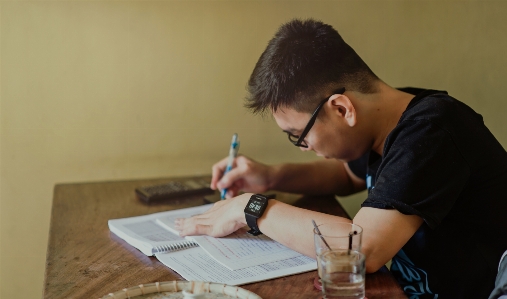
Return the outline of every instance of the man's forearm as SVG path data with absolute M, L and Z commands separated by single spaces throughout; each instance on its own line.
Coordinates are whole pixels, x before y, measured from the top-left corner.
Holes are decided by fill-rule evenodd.
M 351 222 L 350 219 L 340 217 L 295 207 L 275 200 L 270 200 L 267 208 L 263 216 L 257 222 L 260 230 L 266 235 L 290 248 L 308 256 L 315 258 L 315 250 L 313 238 L 313 225 L 311 220 L 315 220 L 316 224 L 344 222 Z M 348 234 L 348 231 L 343 233 Z
M 270 189 L 286 192 L 306 194 L 329 194 L 346 195 L 354 193 L 354 189 L 346 170 L 343 162 L 332 159 L 322 160 L 307 163 L 293 164 L 282 164 L 273 166 L 273 175 L 272 184 Z

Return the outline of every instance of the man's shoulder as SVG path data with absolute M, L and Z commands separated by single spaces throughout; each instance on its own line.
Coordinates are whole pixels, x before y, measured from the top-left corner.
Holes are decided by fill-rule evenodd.
M 445 127 L 450 125 L 454 126 L 456 125 L 460 127 L 475 124 L 483 124 L 483 119 L 481 115 L 477 113 L 469 106 L 448 94 L 444 91 L 431 90 L 427 90 L 417 94 L 410 103 L 400 119 L 400 123 L 404 121 L 421 121 L 430 122 Z

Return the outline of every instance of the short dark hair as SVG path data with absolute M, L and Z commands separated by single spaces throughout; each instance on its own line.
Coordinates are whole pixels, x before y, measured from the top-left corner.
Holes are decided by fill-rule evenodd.
M 348 91 L 358 91 L 362 93 L 372 93 L 376 91 L 375 82 L 378 78 L 350 46 L 346 43 L 335 29 L 331 26 L 312 19 L 303 20 L 295 19 L 280 27 L 276 34 L 269 42 L 267 47 L 260 57 L 250 77 L 248 84 L 248 94 L 245 106 L 255 113 L 262 113 L 269 108 L 274 111 L 281 107 L 289 107 L 301 112 L 311 112 L 321 99 L 315 97 L 325 89 L 329 89 L 345 87 Z

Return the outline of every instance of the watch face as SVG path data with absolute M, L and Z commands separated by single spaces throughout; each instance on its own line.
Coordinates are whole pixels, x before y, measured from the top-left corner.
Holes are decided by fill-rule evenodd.
M 247 213 L 251 215 L 256 217 L 260 217 L 266 206 L 267 202 L 265 199 L 258 198 L 256 197 L 252 197 L 245 208 L 245 213 Z

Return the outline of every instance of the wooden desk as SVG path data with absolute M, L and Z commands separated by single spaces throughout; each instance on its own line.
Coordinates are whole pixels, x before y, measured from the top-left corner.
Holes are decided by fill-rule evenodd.
M 110 232 L 107 225 L 108 219 L 136 216 L 167 210 L 183 208 L 204 204 L 202 197 L 194 197 L 175 202 L 153 205 L 147 205 L 135 198 L 134 189 L 139 186 L 166 182 L 170 179 L 144 180 L 56 185 L 54 191 L 45 274 L 44 298 L 98 298 L 112 292 L 136 285 L 159 281 L 184 280 L 179 275 L 153 257 L 148 257 Z M 254 292 L 264 299 L 275 298 L 320 298 L 320 292 L 313 287 L 313 280 L 317 273 L 314 271 L 306 273 L 241 286 Z M 376 273 L 367 275 L 366 282 L 366 294 L 369 299 L 382 298 L 407 298 L 390 273 Z M 281 194 L 277 199 L 297 206 L 332 214 L 347 217 L 344 211 L 333 197 L 303 197 L 295 195 Z

